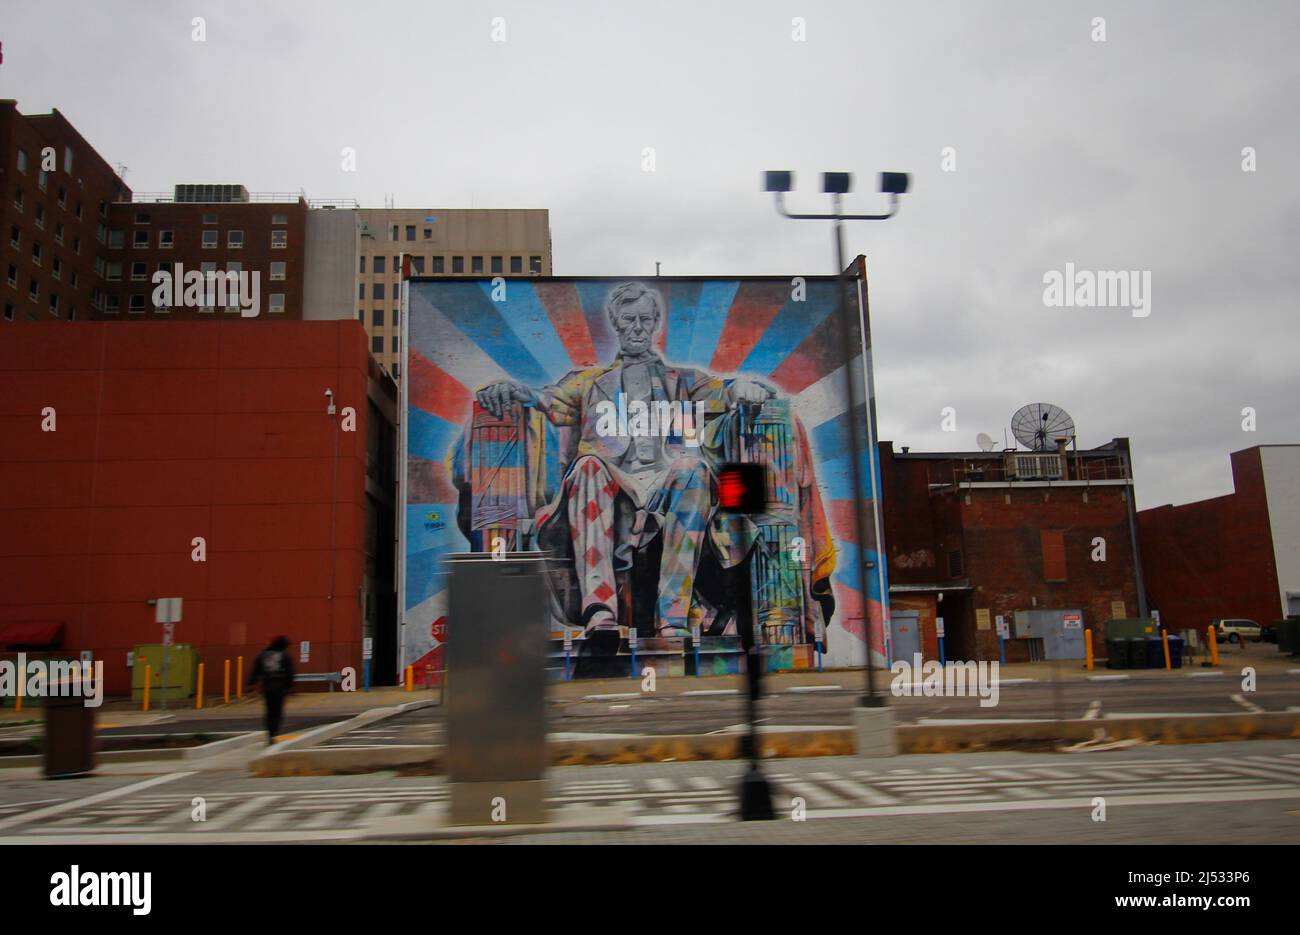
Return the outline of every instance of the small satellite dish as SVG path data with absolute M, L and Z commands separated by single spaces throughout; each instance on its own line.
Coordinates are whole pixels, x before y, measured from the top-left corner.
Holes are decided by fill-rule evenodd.
M 988 452 L 992 450 L 995 444 L 995 440 L 987 434 L 982 432 L 977 435 L 977 444 L 981 451 Z
M 1013 414 L 1011 422 L 1012 433 L 1020 444 L 1033 451 L 1050 451 L 1055 449 L 1054 439 L 1058 437 L 1075 437 L 1075 426 L 1072 419 L 1067 412 L 1058 406 L 1048 403 L 1033 403 L 1022 407 Z

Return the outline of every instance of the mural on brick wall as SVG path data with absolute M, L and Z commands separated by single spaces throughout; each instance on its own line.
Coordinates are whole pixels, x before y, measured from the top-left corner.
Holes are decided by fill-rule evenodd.
M 834 280 L 577 279 L 573 280 L 411 281 L 407 319 L 403 663 L 441 667 L 447 604 L 441 559 L 454 551 L 547 550 L 551 555 L 549 617 L 557 651 L 566 632 L 577 641 L 578 674 L 615 674 L 635 634 L 642 661 L 668 673 L 737 671 L 740 655 L 733 587 L 738 579 L 750 585 L 754 621 L 772 668 L 815 667 L 819 639 L 826 665 L 861 665 L 867 618 L 878 662 L 883 658 L 880 591 L 873 573 L 865 597 L 859 590 L 844 368 L 863 386 L 860 331 L 847 344 L 837 336 Z M 717 512 L 716 467 L 727 461 L 765 464 L 768 502 L 763 513 L 745 517 Z M 862 477 L 876 470 L 873 445 L 861 455 Z M 682 652 L 691 634 L 700 635 L 701 656 Z M 866 542 L 866 559 L 875 562 L 874 543 Z

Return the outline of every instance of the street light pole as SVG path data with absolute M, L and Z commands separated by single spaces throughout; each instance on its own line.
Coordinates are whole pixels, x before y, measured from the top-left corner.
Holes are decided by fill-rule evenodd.
M 889 213 L 874 215 L 845 215 L 842 209 L 842 195 L 851 190 L 851 176 L 847 173 L 823 173 L 823 190 L 832 196 L 833 213 L 828 215 L 796 214 L 786 211 L 783 201 L 783 193 L 793 188 L 793 172 L 767 172 L 766 189 L 774 192 L 777 212 L 790 219 L 833 220 L 836 263 L 836 315 L 840 342 L 846 347 L 852 344 L 851 304 L 845 294 L 848 285 L 843 236 L 843 221 L 848 220 L 886 220 L 898 213 L 899 195 L 907 191 L 908 177 L 902 173 L 881 173 L 881 191 L 891 195 Z M 860 457 L 864 448 L 855 414 L 858 404 L 860 387 L 854 379 L 850 366 L 844 366 L 844 386 L 848 412 L 851 476 L 854 493 L 854 525 L 858 546 L 858 582 L 865 608 L 868 597 L 868 566 L 865 545 L 868 540 L 860 496 L 864 489 Z M 884 707 L 884 694 L 876 692 L 874 668 L 871 652 L 869 615 L 864 613 L 864 641 L 866 668 L 866 688 L 860 702 L 862 707 Z M 880 533 L 878 496 L 874 496 L 874 455 L 869 463 L 873 465 L 872 489 L 873 531 L 877 562 L 883 561 L 884 547 Z M 884 624 L 883 610 L 887 597 L 877 568 L 881 584 L 882 628 Z M 865 399 L 864 407 L 870 419 L 870 399 Z M 867 367 L 865 344 L 863 350 L 863 367 Z

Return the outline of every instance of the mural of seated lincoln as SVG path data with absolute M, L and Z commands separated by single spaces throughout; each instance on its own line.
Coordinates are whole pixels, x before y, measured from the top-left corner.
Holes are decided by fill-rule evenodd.
M 707 591 L 708 626 L 728 599 L 720 571 L 742 564 L 762 535 L 747 518 L 716 514 L 716 466 L 734 455 L 736 430 L 776 394 L 766 383 L 744 378 L 724 379 L 695 368 L 672 366 L 655 351 L 655 337 L 666 312 L 661 294 L 641 282 L 624 282 L 610 289 L 604 308 L 620 349 L 611 364 L 571 372 L 552 385 L 536 388 L 507 380 L 480 387 L 475 396 L 480 412 L 503 421 L 522 410 L 519 446 L 535 463 L 523 473 L 534 478 L 520 511 L 529 512 L 527 501 L 544 499 L 526 524 L 536 545 L 565 560 L 558 575 L 567 580 L 554 589 L 555 615 L 602 644 L 617 636 L 620 623 L 647 635 L 670 637 L 688 635 L 693 605 Z M 797 527 L 803 513 L 809 538 L 819 537 L 830 549 L 802 429 L 788 465 L 779 465 L 804 492 L 795 491 L 791 522 Z M 559 465 L 559 481 L 536 478 L 548 462 Z M 553 443 L 563 449 L 556 460 L 542 452 Z M 467 527 L 466 498 L 462 498 L 461 529 Z M 469 480 L 464 468 L 452 472 L 461 482 Z M 558 431 L 538 430 L 543 418 Z M 828 580 L 816 589 L 829 596 Z M 832 569 L 833 557 L 819 564 Z

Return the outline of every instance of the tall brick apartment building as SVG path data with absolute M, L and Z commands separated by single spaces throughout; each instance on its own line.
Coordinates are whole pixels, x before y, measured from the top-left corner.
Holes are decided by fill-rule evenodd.
M 920 650 L 926 658 L 939 658 L 935 617 L 944 618 L 945 654 L 948 659 L 999 659 L 996 617 L 1002 614 L 1010 624 L 1017 612 L 1044 610 L 1081 610 L 1083 626 L 1098 630 L 1107 619 L 1145 614 L 1133 513 L 1133 491 L 1128 440 L 1121 437 L 1096 449 L 1065 452 L 894 452 L 892 442 L 880 442 L 882 485 L 888 565 L 893 654 L 910 641 L 902 628 L 915 625 L 920 631 Z M 1032 659 L 1039 649 L 1030 638 L 1011 638 L 1006 645 L 1008 662 Z
M 155 304 L 153 275 L 160 270 L 170 273 L 197 271 L 203 274 L 246 273 L 258 275 L 259 319 L 303 319 L 307 201 L 301 197 L 252 194 L 239 185 L 176 185 L 172 194 L 138 195 L 132 202 L 110 204 L 105 302 L 93 314 L 96 319 L 142 320 L 164 318 L 188 320 L 241 316 L 239 304 Z
M 4 322 L 86 319 L 105 302 L 111 211 L 118 202 L 129 201 L 133 195 L 117 174 L 59 111 L 37 115 L 21 115 L 14 100 L 0 100 L 0 226 L 4 275 L 0 288 Z

